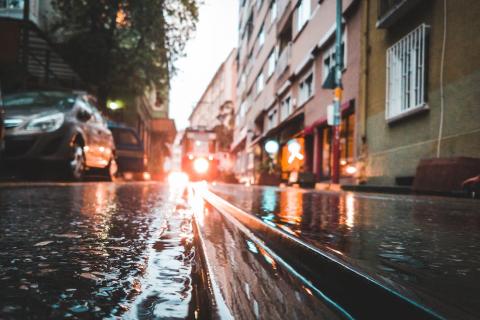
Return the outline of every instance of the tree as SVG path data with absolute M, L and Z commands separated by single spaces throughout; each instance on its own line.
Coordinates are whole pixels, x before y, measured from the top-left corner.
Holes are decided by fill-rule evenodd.
M 84 80 L 96 90 L 101 106 L 105 107 L 107 98 L 122 95 L 139 94 L 152 84 L 162 92 L 168 92 L 170 76 L 175 72 L 174 61 L 183 54 L 184 45 L 194 32 L 198 16 L 198 4 L 196 0 L 53 0 L 53 6 L 57 14 L 56 24 L 54 30 L 55 38 L 60 39 L 61 45 L 67 58 L 79 72 Z

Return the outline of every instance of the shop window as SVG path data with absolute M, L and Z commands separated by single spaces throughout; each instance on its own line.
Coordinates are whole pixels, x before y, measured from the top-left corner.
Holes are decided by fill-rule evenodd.
M 304 170 L 303 169 L 305 158 L 304 138 L 295 138 L 297 139 L 292 139 L 282 146 L 281 151 L 281 164 L 282 172 L 290 172 L 295 171 L 299 172 Z
M 354 134 L 355 118 L 353 112 L 347 116 L 343 117 L 341 122 L 340 129 L 340 152 L 341 150 L 340 163 L 342 167 L 352 162 L 353 158 L 354 150 Z
M 340 165 L 341 175 L 346 175 L 346 168 L 351 165 L 354 158 L 354 139 L 355 117 L 355 113 L 351 113 L 344 116 L 343 115 L 340 126 Z M 321 153 L 322 154 L 321 161 L 321 175 L 328 178 L 331 174 L 332 166 L 332 127 L 325 127 L 321 129 L 322 148 Z
M 324 127 L 322 130 L 322 176 L 327 177 L 329 177 L 331 173 L 330 171 L 331 165 L 331 150 L 332 134 L 331 127 Z

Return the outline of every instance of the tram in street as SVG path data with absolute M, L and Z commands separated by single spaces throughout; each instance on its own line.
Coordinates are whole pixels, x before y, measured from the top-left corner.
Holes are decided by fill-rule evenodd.
M 191 127 L 186 129 L 183 137 L 181 141 L 182 156 L 181 161 L 181 165 L 182 171 L 188 175 L 191 181 L 198 181 L 202 180 L 211 181 L 215 180 L 218 174 L 218 168 L 219 160 L 216 156 L 216 133 L 203 127 L 193 128 Z

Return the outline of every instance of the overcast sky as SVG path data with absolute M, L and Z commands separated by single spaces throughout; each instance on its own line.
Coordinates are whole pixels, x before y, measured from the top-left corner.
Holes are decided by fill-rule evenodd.
M 178 130 L 188 126 L 188 118 L 194 106 L 201 96 L 217 69 L 226 58 L 232 49 L 237 46 L 238 30 L 237 32 L 238 16 L 238 0 L 204 0 L 204 4 L 200 7 L 199 16 L 199 20 L 194 38 L 190 40 L 186 47 L 186 51 L 187 56 L 177 61 L 176 65 L 178 69 L 177 75 L 172 79 L 170 95 L 170 117 L 174 119 Z

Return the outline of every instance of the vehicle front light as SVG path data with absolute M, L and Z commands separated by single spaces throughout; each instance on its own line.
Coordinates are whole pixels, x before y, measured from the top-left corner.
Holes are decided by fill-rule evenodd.
M 58 129 L 62 126 L 65 117 L 63 113 L 57 113 L 46 116 L 43 116 L 32 120 L 26 125 L 25 130 L 31 132 L 50 132 L 54 131 Z

